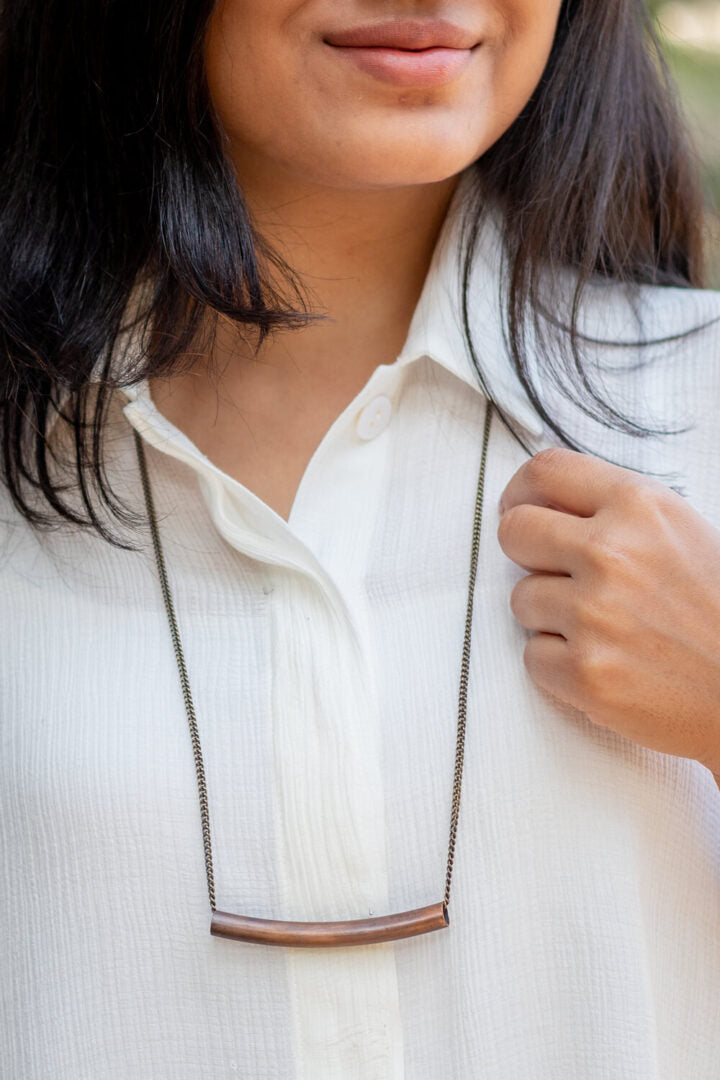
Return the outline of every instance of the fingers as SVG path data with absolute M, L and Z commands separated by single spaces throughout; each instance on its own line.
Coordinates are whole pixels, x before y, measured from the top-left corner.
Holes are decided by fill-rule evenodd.
M 561 700 L 581 709 L 582 703 L 572 672 L 571 651 L 567 641 L 561 636 L 548 633 L 538 633 L 529 640 L 525 648 L 524 661 L 527 671 L 535 684 Z
M 529 571 L 540 571 L 558 574 L 571 574 L 581 566 L 583 548 L 587 541 L 588 528 L 586 519 L 537 505 L 523 504 L 511 508 L 503 514 L 498 527 L 498 539 L 504 553 L 513 561 Z
M 575 615 L 577 586 L 572 578 L 555 574 L 533 573 L 520 580 L 513 589 L 510 600 L 511 610 L 520 623 L 528 630 L 560 635 L 567 639 L 572 633 L 575 625 Z
M 621 488 L 628 488 L 643 481 L 634 471 L 561 447 L 542 450 L 522 465 L 513 476 L 506 487 L 501 498 L 501 510 L 505 510 L 524 503 L 556 508 L 584 517 L 589 517 L 614 497 Z

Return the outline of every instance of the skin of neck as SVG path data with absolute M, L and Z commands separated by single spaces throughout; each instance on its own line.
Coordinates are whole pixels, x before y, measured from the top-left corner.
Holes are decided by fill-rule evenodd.
M 266 241 L 296 273 L 306 289 L 313 310 L 326 314 L 326 318 L 300 331 L 272 339 L 264 349 L 264 357 L 270 362 L 314 367 L 329 376 L 342 356 L 342 365 L 367 376 L 378 363 L 394 359 L 401 348 L 430 263 L 434 246 L 458 178 L 435 183 L 367 191 L 309 187 L 302 190 L 278 183 L 270 202 L 264 182 L 261 196 L 250 189 L 249 203 L 257 227 Z
M 392 363 L 401 350 L 458 177 L 431 183 L 358 189 L 298 181 L 277 169 L 249 168 L 250 154 L 244 154 L 238 177 L 256 233 L 277 258 L 289 267 L 301 284 L 311 310 L 323 316 L 298 329 L 272 333 L 259 348 L 246 329 L 225 318 L 218 318 L 209 348 L 193 348 L 192 364 L 180 375 L 150 381 L 150 394 L 157 408 L 216 465 L 255 494 L 284 519 L 289 520 L 300 482 L 323 436 L 362 389 L 378 365 Z M 287 293 L 287 284 L 278 272 L 273 281 L 271 261 L 267 273 L 274 290 Z
M 458 177 L 433 183 L 365 190 L 351 190 L 300 183 L 276 170 L 249 167 L 246 155 L 239 177 L 255 230 L 299 280 L 312 311 L 323 316 L 300 329 L 279 331 L 269 336 L 258 350 L 241 327 L 220 316 L 210 356 L 201 353 L 189 371 L 171 378 L 151 380 L 151 394 L 159 408 L 192 437 L 212 406 L 216 425 L 221 425 L 223 411 L 265 413 L 274 407 L 279 413 L 309 395 L 328 413 L 337 412 L 357 394 L 378 364 L 391 363 L 401 350 Z M 288 289 L 276 272 L 271 272 L 272 285 L 283 293 Z

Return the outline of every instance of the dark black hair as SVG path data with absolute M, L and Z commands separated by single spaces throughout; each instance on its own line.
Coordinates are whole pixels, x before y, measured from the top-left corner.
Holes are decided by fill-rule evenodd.
M 221 313 L 263 335 L 306 319 L 300 282 L 280 294 L 268 286 L 268 252 L 254 233 L 208 97 L 201 52 L 213 0 L 13 0 L 0 6 L 0 414 L 3 477 L 17 509 L 38 528 L 65 519 L 114 539 L 104 514 L 131 521 L 130 509 L 113 492 L 103 464 L 103 439 L 111 396 L 118 384 L 179 372 L 207 312 Z M 524 362 L 527 326 L 544 324 L 539 279 L 548 266 L 572 270 L 576 292 L 568 325 L 561 331 L 566 357 L 566 391 L 602 422 L 641 436 L 649 430 L 621 414 L 595 389 L 582 364 L 576 315 L 584 288 L 597 276 L 627 283 L 696 286 L 701 282 L 701 201 L 693 165 L 644 0 L 564 0 L 549 64 L 531 100 L 510 129 L 475 165 L 483 193 L 472 210 L 466 256 L 466 281 L 486 197 L 501 205 L 508 274 L 505 304 L 509 352 L 531 401 L 564 443 L 581 449 L 546 412 Z M 149 282 L 149 303 L 143 316 L 152 326 L 151 344 L 130 368 L 111 373 L 110 361 L 133 284 Z M 69 455 L 60 460 L 48 433 L 53 420 L 72 434 Z

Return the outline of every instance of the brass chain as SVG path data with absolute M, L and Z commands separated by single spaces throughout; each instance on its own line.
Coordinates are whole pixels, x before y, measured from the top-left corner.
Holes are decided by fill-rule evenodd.
M 138 432 L 134 431 L 135 444 L 157 569 L 179 675 L 192 744 L 199 797 L 206 873 L 211 911 L 216 912 L 215 892 L 209 810 L 204 765 L 195 710 L 161 542 L 142 439 Z M 478 482 L 473 522 L 469 581 L 460 679 L 456 743 L 447 867 L 443 902 L 446 908 L 449 904 L 460 804 L 464 757 L 473 605 L 481 527 L 485 474 L 493 408 L 489 400 L 486 407 Z
M 458 716 L 450 830 L 444 899 L 445 908 L 449 906 L 451 880 L 453 868 L 460 804 L 464 758 L 468 685 L 473 605 L 482 517 L 484 486 L 492 413 L 492 403 L 487 401 L 472 534 L 469 580 L 464 639 L 462 655 L 459 693 Z
M 166 569 L 142 440 L 138 432 L 134 431 L 135 442 L 147 512 L 151 531 L 154 553 L 175 654 L 191 737 L 200 804 L 206 873 L 211 910 L 216 911 L 213 863 L 207 790 L 203 760 L 198 728 L 187 670 Z

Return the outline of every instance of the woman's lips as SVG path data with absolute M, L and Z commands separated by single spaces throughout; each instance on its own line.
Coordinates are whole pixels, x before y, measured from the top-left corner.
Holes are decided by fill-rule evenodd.
M 348 29 L 326 36 L 325 43 L 366 73 L 380 80 L 394 85 L 408 87 L 437 87 L 449 82 L 460 74 L 468 64 L 477 41 L 466 31 L 443 20 L 397 20 L 392 22 Z
M 472 54 L 470 49 L 461 50 L 438 47 L 421 50 L 406 50 L 382 47 L 334 47 L 337 52 L 344 55 L 364 72 L 387 83 L 408 87 L 434 87 L 443 85 L 459 75 L 468 63 Z

